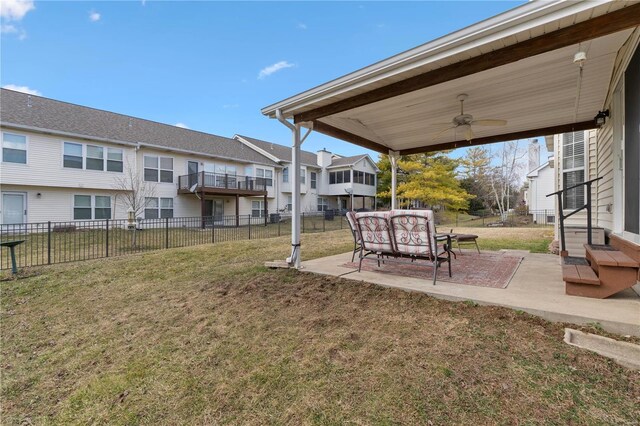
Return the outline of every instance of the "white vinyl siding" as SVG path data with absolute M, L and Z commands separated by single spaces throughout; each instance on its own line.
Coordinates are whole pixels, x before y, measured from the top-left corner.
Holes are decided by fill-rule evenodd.
M 27 140 L 26 136 L 12 133 L 2 132 L 2 162 L 10 163 L 25 164 L 27 163 Z

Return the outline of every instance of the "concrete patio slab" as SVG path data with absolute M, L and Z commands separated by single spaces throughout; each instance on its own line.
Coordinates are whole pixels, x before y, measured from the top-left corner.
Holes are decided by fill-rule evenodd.
M 593 299 L 566 295 L 558 256 L 553 255 L 518 252 L 524 259 L 506 289 L 481 287 L 440 281 L 434 286 L 430 280 L 398 276 L 366 271 L 359 271 L 341 266 L 351 261 L 351 253 L 347 253 L 303 262 L 303 271 L 339 277 L 352 280 L 368 282 L 392 288 L 421 292 L 437 298 L 454 301 L 462 301 L 471 300 L 480 304 L 501 306 L 524 311 L 551 321 L 579 324 L 598 323 L 606 330 L 618 334 L 640 336 L 640 297 L 630 288 L 608 299 Z M 452 264 L 455 271 L 455 259 Z

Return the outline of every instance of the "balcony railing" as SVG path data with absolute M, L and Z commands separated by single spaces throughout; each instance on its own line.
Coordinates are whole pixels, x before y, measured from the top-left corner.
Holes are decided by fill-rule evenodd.
M 229 174 L 225 174 L 208 172 L 199 172 L 186 175 L 179 176 L 179 190 L 183 191 L 195 192 L 210 189 L 216 189 L 234 191 L 264 193 L 267 189 L 267 184 L 270 179 Z

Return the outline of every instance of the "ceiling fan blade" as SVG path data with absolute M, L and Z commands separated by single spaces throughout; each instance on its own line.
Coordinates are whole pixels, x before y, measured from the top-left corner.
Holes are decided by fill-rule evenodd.
M 454 129 L 457 127 L 455 126 L 451 126 L 449 127 L 444 129 L 436 134 L 432 139 L 432 141 L 434 141 L 438 139 L 441 135 L 452 129 Z
M 471 122 L 472 125 L 483 126 L 504 126 L 507 124 L 507 120 L 491 119 L 482 119 L 480 120 L 475 120 Z

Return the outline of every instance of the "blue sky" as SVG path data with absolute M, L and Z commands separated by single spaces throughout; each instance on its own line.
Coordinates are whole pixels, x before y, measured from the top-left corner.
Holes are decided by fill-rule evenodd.
M 277 121 L 265 118 L 259 113 L 262 107 L 514 7 L 523 2 L 201 2 L 154 1 L 68 2 L 3 0 L 0 85 L 26 86 L 47 97 L 171 124 L 181 123 L 193 129 L 229 137 L 238 133 L 285 144 L 290 144 L 290 133 Z M 323 148 L 345 155 L 361 153 L 362 148 L 318 134 L 312 133 L 302 148 L 313 151 Z

